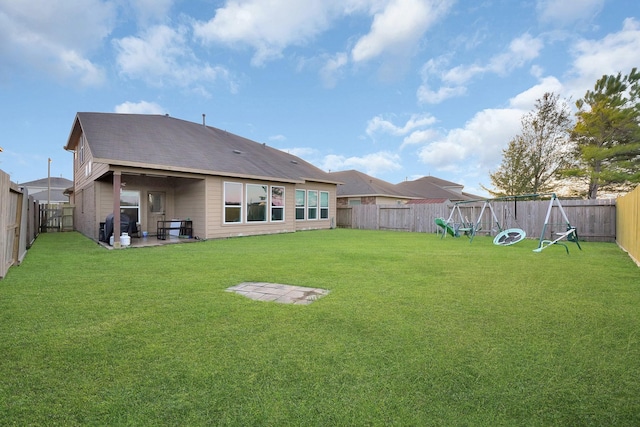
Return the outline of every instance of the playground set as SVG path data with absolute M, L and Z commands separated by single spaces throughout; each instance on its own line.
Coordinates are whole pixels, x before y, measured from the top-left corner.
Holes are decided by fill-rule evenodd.
M 514 201 L 514 210 L 517 209 L 517 201 L 523 199 L 532 199 L 544 197 L 550 197 L 545 219 L 537 248 L 532 251 L 539 252 L 553 245 L 563 245 L 568 255 L 569 247 L 562 240 L 575 243 L 581 251 L 582 249 L 579 242 L 576 227 L 572 226 L 560 201 L 555 193 L 536 194 L 516 195 L 485 199 L 462 201 L 454 203 L 448 219 L 436 218 L 434 223 L 439 227 L 437 231 L 442 233 L 441 238 L 445 238 L 448 235 L 453 237 L 468 236 L 470 243 L 478 232 L 497 232 L 493 242 L 497 246 L 508 246 L 519 242 L 526 238 L 526 232 L 519 227 L 503 228 L 495 212 L 492 202 L 501 201 Z M 555 240 L 549 240 L 544 238 L 546 231 L 550 225 L 559 225 L 550 223 L 552 209 L 555 205 L 558 208 L 563 220 L 562 226 L 566 229 L 556 235 Z M 468 204 L 478 204 L 483 203 L 479 213 L 473 221 L 463 214 L 461 206 Z M 514 215 L 517 217 L 517 210 Z M 475 209 L 470 210 L 474 213 Z

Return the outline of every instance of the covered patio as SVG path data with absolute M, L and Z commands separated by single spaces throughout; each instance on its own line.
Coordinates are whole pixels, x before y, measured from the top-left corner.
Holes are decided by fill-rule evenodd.
M 189 238 L 174 236 L 169 236 L 165 239 L 159 239 L 155 236 L 139 237 L 132 236 L 130 240 L 130 246 L 122 246 L 118 249 L 135 248 L 150 247 L 176 244 L 180 244 L 202 242 L 203 240 L 197 237 Z M 112 246 L 105 242 L 98 241 L 99 244 L 109 250 L 117 249 Z

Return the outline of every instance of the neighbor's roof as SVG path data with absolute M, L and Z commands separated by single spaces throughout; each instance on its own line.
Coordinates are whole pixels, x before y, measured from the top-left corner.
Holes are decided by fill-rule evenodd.
M 64 190 L 58 189 L 53 189 L 50 191 L 47 190 L 38 192 L 28 195 L 31 196 L 36 200 L 40 201 L 63 202 L 68 202 L 69 198 L 65 193 L 64 195 Z
M 344 184 L 338 186 L 337 193 L 337 197 L 351 197 L 374 196 L 383 196 L 409 199 L 413 197 L 404 193 L 394 185 L 385 181 L 355 170 L 341 171 L 331 172 L 330 175 Z
M 189 172 L 206 174 L 297 182 L 312 181 L 336 183 L 328 173 L 295 156 L 220 129 L 163 115 L 152 115 L 78 112 L 73 125 L 66 149 L 74 150 L 83 131 L 94 161 L 121 166 L 142 167 L 170 171 Z
M 421 182 L 428 182 L 436 185 L 443 188 L 451 187 L 458 188 L 463 188 L 464 186 L 458 183 L 453 182 L 449 181 L 433 176 L 425 176 L 416 180 L 416 181 Z
M 440 186 L 434 183 L 432 177 L 424 177 L 413 181 L 405 181 L 395 185 L 398 188 L 409 193 L 419 195 L 420 198 L 427 199 L 447 199 L 453 201 L 471 200 L 473 198 L 462 192 L 456 192 Z M 447 183 L 449 187 L 453 183 L 456 186 L 462 187 L 461 185 L 438 179 L 438 180 Z
M 439 204 L 447 202 L 449 202 L 449 199 L 439 198 L 434 198 L 430 199 L 417 199 L 411 200 L 406 203 L 410 204 Z
M 50 187 L 64 189 L 73 186 L 73 181 L 62 177 L 51 177 L 49 182 L 49 178 L 44 178 L 32 181 L 22 183 L 18 184 L 22 187 L 48 188 L 50 181 Z

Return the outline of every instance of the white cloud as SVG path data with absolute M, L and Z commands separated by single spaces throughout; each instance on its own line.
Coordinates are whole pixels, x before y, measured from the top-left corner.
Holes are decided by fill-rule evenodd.
M 466 83 L 478 74 L 493 73 L 500 75 L 505 75 L 517 68 L 521 67 L 528 62 L 538 57 L 540 52 L 543 47 L 543 43 L 541 39 L 532 37 L 530 34 L 526 33 L 512 40 L 508 48 L 505 52 L 495 55 L 484 65 L 474 64 L 466 66 L 461 65 L 453 68 L 447 71 L 442 78 L 445 83 L 462 85 Z
M 375 117 L 368 122 L 366 131 L 367 135 L 372 136 L 377 133 L 384 133 L 396 136 L 402 136 L 416 129 L 429 126 L 435 123 L 438 119 L 427 113 L 423 114 L 413 114 L 404 125 L 398 126 L 380 116 Z
M 427 1 L 423 0 L 391 0 L 382 11 L 374 15 L 372 25 L 369 33 L 358 40 L 351 52 L 351 56 L 354 62 L 360 62 L 369 60 L 391 50 L 397 53 L 413 47 L 435 21 L 447 12 L 453 2 L 436 0 Z
M 268 139 L 271 141 L 276 141 L 280 142 L 282 141 L 286 141 L 287 139 L 284 135 L 278 134 L 279 135 L 274 135 L 269 137 Z
M 79 82 L 83 85 L 98 85 L 104 81 L 104 71 L 89 59 L 91 53 L 99 48 L 112 30 L 115 22 L 115 7 L 113 3 L 96 0 L 34 0 L 27 2 L 14 1 L 10 2 L 4 1 L 0 7 L 0 67 L 34 69 L 46 75 L 48 74 L 63 80 Z
M 136 103 L 127 101 L 123 103 L 116 106 L 114 112 L 118 113 L 129 114 L 165 114 L 164 108 L 157 104 L 152 102 L 142 101 Z
M 422 145 L 427 143 L 432 140 L 436 139 L 439 135 L 438 131 L 434 129 L 425 129 L 423 130 L 418 130 L 413 132 L 404 138 L 402 144 L 400 148 L 402 149 L 410 145 Z
M 233 47 L 249 47 L 255 50 L 251 61 L 254 66 L 262 66 L 267 62 L 282 57 L 284 50 L 290 46 L 303 46 L 330 28 L 336 20 L 353 15 L 364 15 L 372 18 L 370 30 L 356 41 L 350 52 L 351 61 L 357 62 L 367 61 L 386 53 L 406 55 L 413 48 L 428 29 L 449 10 L 454 0 L 272 0 L 268 2 L 260 0 L 228 0 L 223 7 L 216 9 L 214 17 L 206 22 L 202 21 L 194 23 L 194 35 L 205 44 L 220 44 Z M 345 59 L 339 54 L 326 64 L 323 75 L 331 84 L 334 72 L 344 65 Z
M 267 61 L 280 57 L 284 49 L 290 45 L 303 45 L 319 33 L 327 29 L 333 17 L 338 11 L 340 2 L 319 0 L 302 1 L 296 0 L 274 0 L 267 2 L 259 0 L 228 0 L 224 7 L 217 9 L 214 17 L 206 22 L 197 22 L 194 26 L 194 33 L 197 38 L 208 44 L 213 43 L 219 43 L 232 46 L 237 45 L 244 45 L 252 47 L 256 51 L 251 62 L 255 65 L 262 65 Z
M 541 39 L 533 37 L 530 34 L 526 33 L 511 42 L 507 51 L 492 58 L 487 67 L 487 71 L 493 72 L 500 75 L 504 75 L 538 57 L 544 45 Z
M 467 91 L 466 87 L 462 86 L 440 86 L 437 91 L 431 90 L 425 83 L 418 88 L 417 95 L 418 100 L 420 103 L 437 104 L 447 99 L 464 95 Z
M 362 171 L 368 175 L 375 176 L 381 173 L 401 169 L 400 159 L 399 155 L 385 151 L 368 154 L 361 157 L 347 157 L 339 155 L 327 155 L 322 163 L 322 169 L 329 171 L 336 171 L 354 169 Z
M 554 93 L 560 95 L 564 92 L 564 88 L 561 82 L 556 78 L 552 76 L 547 77 L 543 77 L 538 84 L 522 92 L 509 100 L 509 105 L 513 108 L 523 111 L 531 111 L 535 106 L 536 100 L 540 99 L 546 93 Z
M 452 129 L 442 138 L 426 145 L 418 151 L 419 158 L 424 163 L 440 171 L 450 171 L 470 173 L 479 171 L 485 174 L 500 162 L 502 150 L 507 145 L 508 141 L 520 131 L 520 118 L 525 111 L 513 108 L 507 109 L 486 109 L 479 112 L 461 128 Z
M 436 104 L 450 98 L 464 95 L 467 91 L 466 86 L 475 76 L 488 73 L 492 73 L 504 76 L 538 57 L 544 45 L 540 38 L 535 38 L 526 33 L 511 41 L 508 47 L 504 52 L 494 55 L 484 64 L 459 65 L 448 69 L 446 68 L 450 60 L 450 56 L 443 56 L 426 62 L 421 71 L 423 83 L 417 90 L 417 98 L 419 102 L 424 103 Z M 440 87 L 434 91 L 431 80 L 441 81 Z
M 341 74 L 344 68 L 348 63 L 348 56 L 345 52 L 341 52 L 336 54 L 327 60 L 325 64 L 320 71 L 320 75 L 326 87 L 330 88 L 335 86 L 339 77 Z
M 538 0 L 536 8 L 540 21 L 554 24 L 560 26 L 565 26 L 575 22 L 588 20 L 597 14 L 603 7 L 605 0 Z M 618 7 L 621 5 L 615 5 L 612 7 Z
M 128 4 L 133 8 L 137 16 L 138 21 L 142 26 L 146 26 L 151 23 L 162 22 L 166 21 L 175 0 L 129 0 Z
M 633 18 L 626 18 L 621 31 L 609 34 L 599 40 L 580 40 L 573 47 L 574 60 L 571 72 L 572 79 L 567 83 L 568 91 L 575 99 L 582 98 L 586 90 L 593 89 L 596 82 L 604 75 L 611 75 L 619 73 L 626 74 L 634 67 L 638 67 L 638 52 L 640 52 L 640 22 Z
M 158 25 L 145 30 L 140 37 L 131 36 L 113 41 L 118 52 L 116 60 L 120 74 L 130 78 L 143 80 L 149 84 L 157 86 L 172 85 L 191 89 L 195 92 L 207 96 L 209 92 L 201 85 L 221 80 L 229 83 L 231 92 L 236 91 L 236 85 L 231 79 L 228 70 L 220 66 L 212 66 L 197 59 L 187 43 L 187 31 L 185 27 L 172 28 L 165 25 Z

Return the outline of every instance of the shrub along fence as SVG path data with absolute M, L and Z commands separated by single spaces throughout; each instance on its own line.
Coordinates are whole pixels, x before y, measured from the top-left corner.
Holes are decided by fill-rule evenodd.
M 633 260 L 640 266 L 640 185 L 635 190 L 617 199 L 617 208 L 616 227 L 617 235 L 616 240 L 619 246 L 628 253 Z
M 348 207 L 338 207 L 337 212 L 337 226 L 347 228 L 436 233 L 441 231 L 434 221 L 436 217 L 448 219 L 454 205 L 450 203 L 436 204 L 374 205 L 360 205 Z M 502 229 L 511 228 L 519 228 L 524 230 L 529 238 L 540 238 L 549 206 L 551 200 L 537 200 L 529 201 L 518 200 L 514 201 L 495 201 L 486 206 L 483 202 L 460 204 L 460 213 L 456 212 L 453 219 L 457 222 L 477 222 L 482 211 L 479 234 L 495 235 L 498 231 L 497 222 Z M 615 198 L 597 200 L 559 200 L 572 226 L 576 227 L 580 240 L 593 241 L 614 242 L 616 238 L 616 207 Z M 557 201 L 553 205 L 549 222 L 544 238 L 551 239 L 556 233 L 567 231 Z

